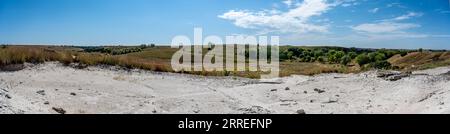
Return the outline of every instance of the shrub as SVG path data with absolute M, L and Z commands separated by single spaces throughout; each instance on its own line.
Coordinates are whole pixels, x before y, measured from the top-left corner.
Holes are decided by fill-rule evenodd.
M 351 60 L 350 56 L 346 55 L 342 57 L 341 60 L 341 64 L 346 65 L 351 62 Z
M 361 54 L 356 57 L 356 62 L 361 66 L 362 66 L 370 62 L 370 59 L 367 54 Z
M 372 63 L 371 62 L 370 66 L 377 69 L 390 69 L 392 65 L 387 61 L 377 61 Z

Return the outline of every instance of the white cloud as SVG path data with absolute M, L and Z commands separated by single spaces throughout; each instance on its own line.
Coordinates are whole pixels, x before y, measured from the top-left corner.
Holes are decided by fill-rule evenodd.
M 406 8 L 408 7 L 401 5 L 403 4 L 397 3 L 391 3 L 389 4 L 388 4 L 385 6 L 389 8 L 394 7 L 402 8 Z
M 438 12 L 444 14 L 449 14 L 450 12 L 449 10 L 437 9 L 433 10 L 436 12 Z M 450 1 L 449 2 L 450 4 Z M 450 6 L 450 5 L 449 4 L 449 6 Z
M 375 8 L 368 11 L 371 13 L 377 13 L 379 10 L 379 8 Z
M 262 31 L 274 32 L 289 33 L 323 32 L 328 32 L 328 25 L 321 25 L 313 24 L 309 22 L 310 18 L 314 16 L 319 16 L 331 9 L 331 5 L 326 2 L 326 0 L 304 0 L 303 2 L 296 4 L 294 8 L 290 8 L 288 11 L 284 12 L 272 13 L 265 11 L 259 11 L 257 12 L 245 10 L 231 10 L 223 14 L 218 16 L 220 18 L 233 21 L 236 26 L 244 28 L 259 29 Z
M 381 20 L 381 22 L 375 23 L 366 23 L 350 27 L 354 30 L 359 32 L 372 33 L 407 33 L 403 31 L 410 29 L 420 27 L 422 26 L 417 24 L 411 23 L 406 23 L 398 22 L 405 20 L 410 19 L 413 17 L 419 17 L 423 15 L 422 13 L 410 12 L 408 14 L 402 15 L 391 19 Z
M 334 0 L 334 3 L 331 5 L 338 6 L 336 5 L 341 5 L 342 7 L 346 7 L 355 6 L 361 4 L 356 0 Z
M 290 7 L 294 4 L 293 0 L 286 0 L 282 2 L 287 5 L 289 7 Z
M 409 23 L 405 23 L 387 22 L 382 22 L 380 23 L 367 23 L 352 27 L 352 29 L 357 31 L 371 33 L 400 33 L 404 30 L 420 27 L 420 25 Z
M 402 15 L 392 19 L 392 20 L 397 21 L 405 20 L 409 19 L 413 17 L 419 17 L 423 15 L 423 13 L 409 12 L 408 14 Z

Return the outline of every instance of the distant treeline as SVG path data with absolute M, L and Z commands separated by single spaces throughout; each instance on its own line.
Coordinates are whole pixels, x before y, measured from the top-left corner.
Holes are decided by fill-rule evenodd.
M 150 47 L 155 47 L 155 45 L 153 44 L 145 45 L 147 44 L 142 44 L 139 46 L 77 46 L 77 48 L 79 48 L 83 49 L 84 52 L 96 52 L 109 54 L 114 55 L 121 55 L 131 53 L 140 52 L 144 49 Z
M 280 51 L 280 60 L 285 61 L 285 60 L 303 62 L 316 62 L 325 63 L 340 64 L 347 65 L 353 61 L 358 64 L 362 67 L 368 67 L 382 69 L 387 69 L 396 68 L 390 64 L 387 60 L 393 56 L 396 55 L 404 56 L 411 52 L 420 52 L 424 51 L 423 49 L 413 50 L 407 50 L 385 49 L 372 49 L 354 48 L 332 47 L 301 47 L 289 46 L 284 49 Z

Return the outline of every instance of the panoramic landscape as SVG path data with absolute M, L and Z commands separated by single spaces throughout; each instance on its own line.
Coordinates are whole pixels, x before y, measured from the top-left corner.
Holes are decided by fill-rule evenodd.
M 178 0 L 171 2 L 136 0 L 128 2 L 114 0 L 80 1 L 25 0 L 21 1 L 1 0 L 0 5 L 0 114 L 450 114 L 450 1 L 444 0 L 429 1 L 415 0 L 406 1 L 398 0 L 274 0 L 259 2 L 233 0 L 226 2 L 200 0 L 193 2 Z M 266 74 L 276 74 L 276 77 L 265 78 Z M 212 71 L 206 66 L 214 66 Z M 178 68 L 175 64 L 184 63 Z M 266 64 L 272 68 L 266 70 Z

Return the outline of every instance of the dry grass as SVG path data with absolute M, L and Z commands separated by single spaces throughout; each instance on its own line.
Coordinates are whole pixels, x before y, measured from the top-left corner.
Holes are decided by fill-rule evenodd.
M 95 53 L 87 53 L 75 51 L 61 49 L 61 50 L 52 49 L 47 47 L 23 46 L 7 46 L 9 47 L 0 49 L 0 65 L 21 64 L 26 62 L 35 63 L 42 63 L 48 61 L 58 61 L 65 64 L 75 63 L 79 63 L 87 65 L 116 65 L 129 68 L 134 68 L 150 70 L 157 71 L 163 71 L 168 72 L 172 71 L 168 63 L 161 62 L 152 60 L 147 60 L 142 58 L 123 55 L 114 56 L 105 54 Z
M 450 65 L 450 52 L 412 52 L 414 53 L 410 53 L 407 55 L 402 57 L 398 55 L 395 56 L 389 59 L 389 63 L 390 62 L 395 66 L 397 66 L 404 70 L 417 70 L 428 69 L 437 67 Z
M 48 61 L 58 61 L 67 65 L 71 63 L 80 63 L 87 66 L 98 65 L 106 65 L 119 66 L 129 68 L 133 68 L 165 72 L 174 72 L 171 67 L 170 62 L 173 53 L 175 53 L 178 49 L 167 47 L 163 47 L 147 48 L 140 52 L 132 53 L 121 55 L 112 55 L 101 53 L 88 53 L 76 48 L 70 47 L 42 46 L 8 46 L 5 48 L 0 48 L 0 67 L 3 66 L 13 64 L 21 64 L 26 62 L 33 63 L 42 63 Z M 389 59 L 389 62 L 396 66 L 406 70 L 419 69 L 426 69 L 441 66 L 450 65 L 450 52 L 415 52 L 402 57 L 398 55 Z M 280 63 L 280 76 L 288 76 L 293 74 L 306 75 L 313 75 L 323 73 L 353 73 L 360 72 L 361 68 L 358 66 L 346 66 L 338 64 L 308 63 L 306 62 L 294 62 L 284 61 Z M 181 71 L 175 73 L 182 73 L 209 76 L 238 76 L 250 78 L 259 78 L 263 72 L 243 72 L 217 71 L 213 72 L 199 71 Z

